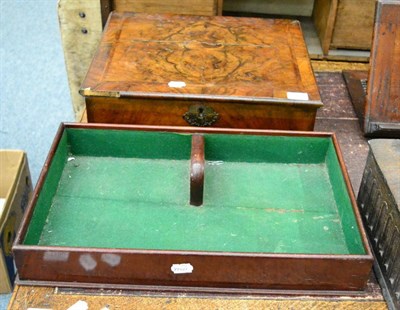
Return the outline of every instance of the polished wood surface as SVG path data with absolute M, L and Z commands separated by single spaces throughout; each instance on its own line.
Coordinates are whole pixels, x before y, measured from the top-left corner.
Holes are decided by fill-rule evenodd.
M 224 11 L 229 12 L 236 12 L 257 13 L 273 15 L 294 16 L 310 16 L 312 11 L 314 0 L 286 0 L 276 1 L 254 0 L 224 0 L 223 4 Z
M 307 92 L 310 101 L 319 101 L 320 98 L 299 23 L 295 21 L 251 18 L 186 16 L 172 15 L 154 15 L 127 13 L 113 13 L 105 30 L 100 46 L 80 91 L 89 97 L 93 93 L 106 96 L 110 92 L 125 96 L 145 96 L 152 93 L 173 94 L 178 97 L 184 94 L 218 96 L 224 97 L 231 96 L 257 98 L 287 99 L 287 91 Z M 187 85 L 179 88 L 167 84 L 172 81 L 182 81 Z
M 312 130 L 315 113 L 321 102 L 299 23 L 295 21 L 252 18 L 190 16 L 176 15 L 154 15 L 127 13 L 113 13 L 109 20 L 96 55 L 80 91 L 87 98 L 88 122 L 119 122 L 141 124 L 163 124 L 174 125 L 182 125 L 182 101 L 194 100 L 193 104 L 209 104 L 220 103 L 221 110 L 227 110 L 230 114 L 220 113 L 218 127 L 237 127 Z M 241 111 L 234 111 L 241 106 L 222 105 L 233 102 L 248 106 L 249 111 L 264 108 L 262 113 L 271 115 L 264 116 L 263 124 L 248 125 L 249 121 L 244 125 L 239 122 L 250 115 L 241 116 Z M 154 117 L 153 109 L 157 111 L 161 102 L 166 107 L 157 117 L 157 122 L 150 122 L 150 118 Z M 290 92 L 303 93 L 301 99 L 291 97 Z M 106 98 L 114 98 L 108 110 Z M 179 109 L 179 117 L 168 113 Z M 298 126 L 295 118 L 304 119 Z M 273 123 L 272 119 L 278 119 L 279 126 Z M 130 103 L 139 106 L 130 108 Z

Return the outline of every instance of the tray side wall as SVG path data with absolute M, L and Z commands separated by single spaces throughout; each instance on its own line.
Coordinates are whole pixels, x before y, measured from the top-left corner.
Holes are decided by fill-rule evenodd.
M 281 163 L 299 163 L 310 164 L 323 163 L 327 152 L 330 140 L 325 138 L 293 137 L 282 136 L 280 137 L 272 137 L 246 136 L 213 134 L 205 135 L 206 160 L 242 162 L 258 162 Z
M 176 159 L 188 159 L 190 151 L 190 136 L 168 133 L 132 131 L 100 130 L 87 130 L 70 128 L 64 133 L 49 170 L 48 179 L 39 197 L 24 243 L 28 245 L 38 245 L 42 230 L 46 222 L 47 215 L 52 204 L 52 200 L 58 185 L 63 166 L 66 162 L 67 157 L 75 154 L 95 156 L 148 157 Z M 340 174 L 340 166 L 335 155 L 335 151 L 331 139 L 317 138 L 312 139 L 304 137 L 267 137 L 251 136 L 243 137 L 223 135 L 206 135 L 206 144 L 208 148 L 205 159 L 212 160 L 256 162 L 261 161 L 290 163 L 321 163 L 327 153 L 326 161 L 334 195 L 343 223 L 344 236 L 350 254 L 365 254 L 354 216 L 351 212 L 351 203 L 346 195 L 347 191 L 344 181 Z M 220 148 L 215 148 L 216 143 Z M 280 151 L 285 148 L 285 152 Z
M 73 250 L 55 249 L 47 248 L 47 250 L 33 249 L 26 250 L 21 247 L 16 249 L 15 254 L 21 280 L 53 281 L 70 282 L 84 282 L 118 284 L 166 285 L 224 287 L 269 288 L 274 289 L 337 290 L 362 290 L 368 279 L 371 266 L 371 261 L 360 256 L 344 257 L 327 256 L 323 257 L 313 256 L 307 257 L 294 255 L 288 256 L 260 256 L 208 255 L 184 253 L 183 254 L 148 252 L 136 253 L 132 251 L 95 251 L 91 249 Z M 194 268 L 192 273 L 182 274 L 174 274 L 171 270 L 172 264 L 190 263 Z
M 190 159 L 191 145 L 191 136 L 182 134 L 170 133 L 167 134 L 160 132 L 126 131 L 116 130 L 93 130 L 75 129 L 67 128 L 69 143 L 71 146 L 71 153 L 76 155 L 89 156 L 109 156 L 123 158 L 138 158 L 161 159 L 184 160 Z
M 345 181 L 342 174 L 343 173 L 337 157 L 333 143 L 332 143 L 327 151 L 326 164 L 328 168 L 328 172 L 332 183 L 332 188 L 337 205 L 342 224 L 344 234 L 347 245 L 349 249 L 352 249 L 353 253 L 366 253 L 361 236 L 360 237 L 359 229 L 349 196 L 352 193 L 348 193 Z
M 66 162 L 68 154 L 68 138 L 65 131 L 61 138 L 56 151 L 51 160 L 50 166 L 44 183 L 36 202 L 37 207 L 33 210 L 32 217 L 25 236 L 25 244 L 29 244 L 34 245 L 38 243 L 44 225 L 54 196 L 56 192 L 63 169 L 65 161 Z

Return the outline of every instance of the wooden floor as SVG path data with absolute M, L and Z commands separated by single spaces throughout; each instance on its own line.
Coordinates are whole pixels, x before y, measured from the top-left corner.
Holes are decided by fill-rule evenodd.
M 80 300 L 88 303 L 90 309 L 229 309 L 365 309 L 386 309 L 386 305 L 375 277 L 372 273 L 366 291 L 349 295 L 339 294 L 335 296 L 311 296 L 307 293 L 293 294 L 294 292 L 260 295 L 256 297 L 242 296 L 226 296 L 210 295 L 198 297 L 167 293 L 152 293 L 117 290 L 113 291 L 103 290 L 61 289 L 56 287 L 16 286 L 8 309 L 25 309 L 29 308 L 54 309 L 66 309 Z M 324 106 L 318 111 L 315 131 L 332 131 L 336 133 L 339 141 L 355 194 L 357 196 L 368 152 L 368 143 L 361 132 L 358 121 L 353 109 L 341 72 L 317 72 L 316 76 Z

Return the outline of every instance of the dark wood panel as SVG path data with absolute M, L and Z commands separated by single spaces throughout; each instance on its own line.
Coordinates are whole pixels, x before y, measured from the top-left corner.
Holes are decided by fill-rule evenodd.
M 343 71 L 343 76 L 345 80 L 351 100 L 358 119 L 359 119 L 361 128 L 363 127 L 364 121 L 365 110 L 366 92 L 368 73 L 367 71 L 359 71 L 353 70 L 355 71 Z
M 377 15 L 375 24 L 373 44 L 371 54 L 371 68 L 369 73 L 367 89 L 364 130 L 366 134 L 400 137 L 400 72 L 398 68 L 400 68 L 400 1 L 392 1 L 380 0 L 377 4 Z
M 166 93 L 179 97 L 188 94 L 197 94 L 215 96 L 234 96 L 252 98 L 263 98 L 288 99 L 287 91 L 307 92 L 310 101 L 318 101 L 320 98 L 299 23 L 296 21 L 253 18 L 156 15 L 125 13 L 114 13 L 110 17 L 98 49 L 82 87 L 82 94 L 89 96 L 93 93 L 116 93 L 124 96 L 151 93 Z M 177 88 L 168 84 L 172 81 L 179 81 L 187 84 Z
M 369 235 L 374 252 L 379 266 L 378 272 L 386 290 L 388 303 L 394 309 L 398 309 L 400 305 L 400 216 L 399 212 L 400 190 L 400 141 L 395 139 L 375 139 L 370 141 L 370 150 L 367 161 L 359 194 L 357 199 L 368 235 Z
M 203 204 L 204 182 L 205 159 L 204 148 L 204 135 L 193 135 L 192 138 L 191 161 L 190 180 L 190 204 L 196 206 L 200 206 Z

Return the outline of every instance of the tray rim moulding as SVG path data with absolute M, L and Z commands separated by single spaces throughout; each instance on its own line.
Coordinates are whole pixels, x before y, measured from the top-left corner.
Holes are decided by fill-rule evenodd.
M 343 160 L 335 135 L 331 133 L 235 129 L 148 126 L 130 125 L 81 124 L 61 124 L 48 156 L 14 244 L 13 250 L 19 273 L 19 283 L 66 286 L 99 287 L 159 290 L 162 288 L 173 291 L 179 290 L 197 292 L 203 291 L 259 293 L 267 290 L 318 291 L 362 291 L 369 277 L 373 259 Z M 64 130 L 75 129 L 88 129 L 127 130 L 192 134 L 217 134 L 266 136 L 319 137 L 331 139 L 341 171 L 365 254 L 291 254 L 171 250 L 116 249 L 110 248 L 28 245 L 24 243 L 33 212 Z M 175 274 L 170 270 L 173 265 L 186 263 L 194 267 L 194 273 Z M 109 263 L 108 258 L 118 261 L 117 265 Z M 82 261 L 86 261 L 88 268 L 83 268 Z

